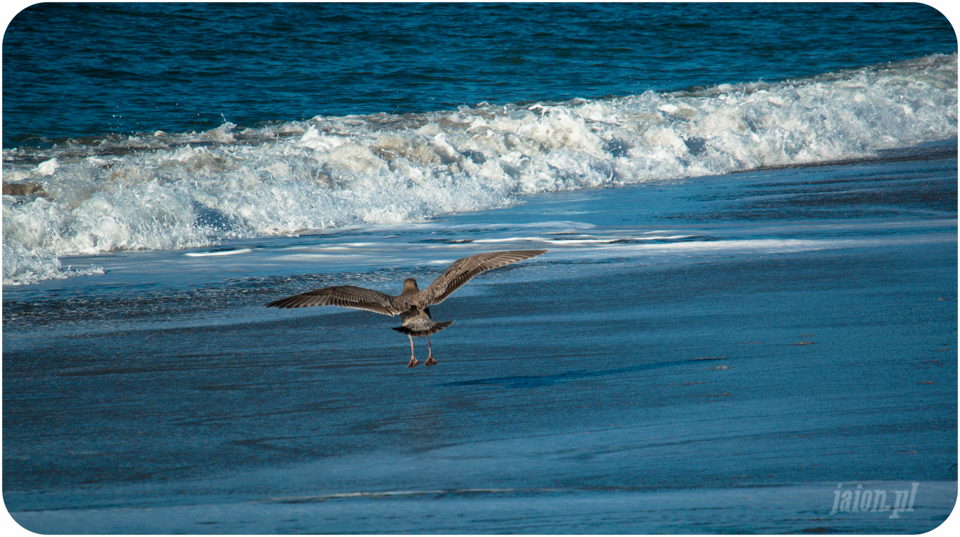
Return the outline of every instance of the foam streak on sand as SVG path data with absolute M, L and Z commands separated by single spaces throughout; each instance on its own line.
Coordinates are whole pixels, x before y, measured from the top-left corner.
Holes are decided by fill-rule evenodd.
M 426 221 L 440 214 L 509 206 L 524 194 L 597 187 L 863 157 L 883 149 L 951 138 L 957 135 L 957 57 L 936 55 L 905 62 L 773 84 L 753 83 L 663 94 L 650 92 L 616 99 L 496 106 L 484 103 L 456 110 L 420 114 L 329 117 L 242 129 L 230 123 L 203 133 L 171 134 L 160 132 L 103 140 L 95 144 L 70 143 L 50 149 L 5 149 L 3 213 L 3 284 L 31 283 L 78 273 L 59 264 L 64 256 L 139 249 L 162 250 L 208 245 L 229 239 L 280 235 L 355 224 L 391 224 Z M 94 266 L 79 273 L 98 272 Z

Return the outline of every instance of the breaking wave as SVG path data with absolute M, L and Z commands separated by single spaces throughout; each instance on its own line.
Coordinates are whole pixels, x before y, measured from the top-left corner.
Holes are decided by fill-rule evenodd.
M 54 147 L 3 150 L 3 284 L 18 284 L 103 271 L 62 266 L 60 257 L 130 249 L 174 249 L 209 245 L 228 239 L 273 236 L 355 224 L 387 224 L 424 221 L 442 214 L 502 207 L 516 203 L 526 194 L 597 187 L 865 157 L 880 150 L 957 137 L 957 55 L 935 55 L 908 61 L 776 83 L 759 82 L 596 100 L 500 105 L 480 104 L 453 110 L 414 114 L 329 117 L 244 128 L 228 123 L 204 133 L 155 133 L 62 142 Z

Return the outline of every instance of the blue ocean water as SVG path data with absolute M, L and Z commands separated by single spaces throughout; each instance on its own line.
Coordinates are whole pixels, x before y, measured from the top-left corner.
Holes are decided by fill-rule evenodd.
M 919 533 L 939 526 L 957 500 L 957 50 L 955 30 L 937 10 L 920 4 L 133 4 L 32 5 L 12 19 L 3 40 L 3 502 L 11 517 L 28 530 L 46 533 Z M 337 307 L 275 311 L 266 302 L 329 285 L 358 285 L 396 294 L 404 277 L 428 283 L 454 260 L 486 250 L 549 249 L 544 256 L 483 274 L 432 309 L 436 319 L 457 321 L 432 339 L 438 366 L 406 368 L 410 348 L 392 318 Z M 889 500 L 885 510 L 832 509 L 839 494 L 862 489 Z M 912 491 L 908 510 L 888 509 L 902 491 Z
M 932 7 L 913 4 L 156 4 L 37 4 L 15 15 L 3 37 L 4 284 L 21 284 L 98 272 L 98 266 L 62 264 L 70 256 L 129 250 L 170 250 L 360 224 L 422 222 L 441 214 L 510 206 L 523 195 L 871 156 L 882 150 L 956 137 L 956 35 L 948 20 Z
M 621 3 L 553 4 L 335 4 L 204 4 L 50 4 L 31 5 L 12 18 L 3 36 L 3 147 L 44 145 L 63 138 L 121 136 L 135 132 L 209 130 L 227 121 L 244 128 L 330 115 L 389 113 L 400 114 L 454 109 L 483 102 L 499 104 L 603 98 L 759 81 L 772 82 L 956 51 L 956 35 L 948 20 L 934 8 L 918 3 L 625 4 Z

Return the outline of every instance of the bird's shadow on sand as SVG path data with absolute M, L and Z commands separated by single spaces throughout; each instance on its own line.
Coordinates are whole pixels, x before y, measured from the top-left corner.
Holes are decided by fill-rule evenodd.
M 725 358 L 699 358 L 695 359 L 679 360 L 640 365 L 628 367 L 591 371 L 587 370 L 579 370 L 569 371 L 552 375 L 530 375 L 498 377 L 451 382 L 440 384 L 440 386 L 500 385 L 510 388 L 520 389 L 552 386 L 580 379 L 618 375 L 634 372 L 710 362 L 714 361 L 725 360 Z

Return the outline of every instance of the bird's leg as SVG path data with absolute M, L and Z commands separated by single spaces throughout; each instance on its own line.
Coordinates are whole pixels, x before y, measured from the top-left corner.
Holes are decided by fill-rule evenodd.
M 430 344 L 429 335 L 427 337 L 428 347 L 428 351 L 429 353 L 427 361 L 425 363 L 426 366 L 431 366 L 436 364 L 438 362 L 433 358 L 432 353 L 432 348 Z
M 415 359 L 414 352 L 414 345 L 412 336 L 409 336 L 411 345 L 411 358 L 409 363 L 407 367 L 414 367 L 418 365 L 419 361 Z

